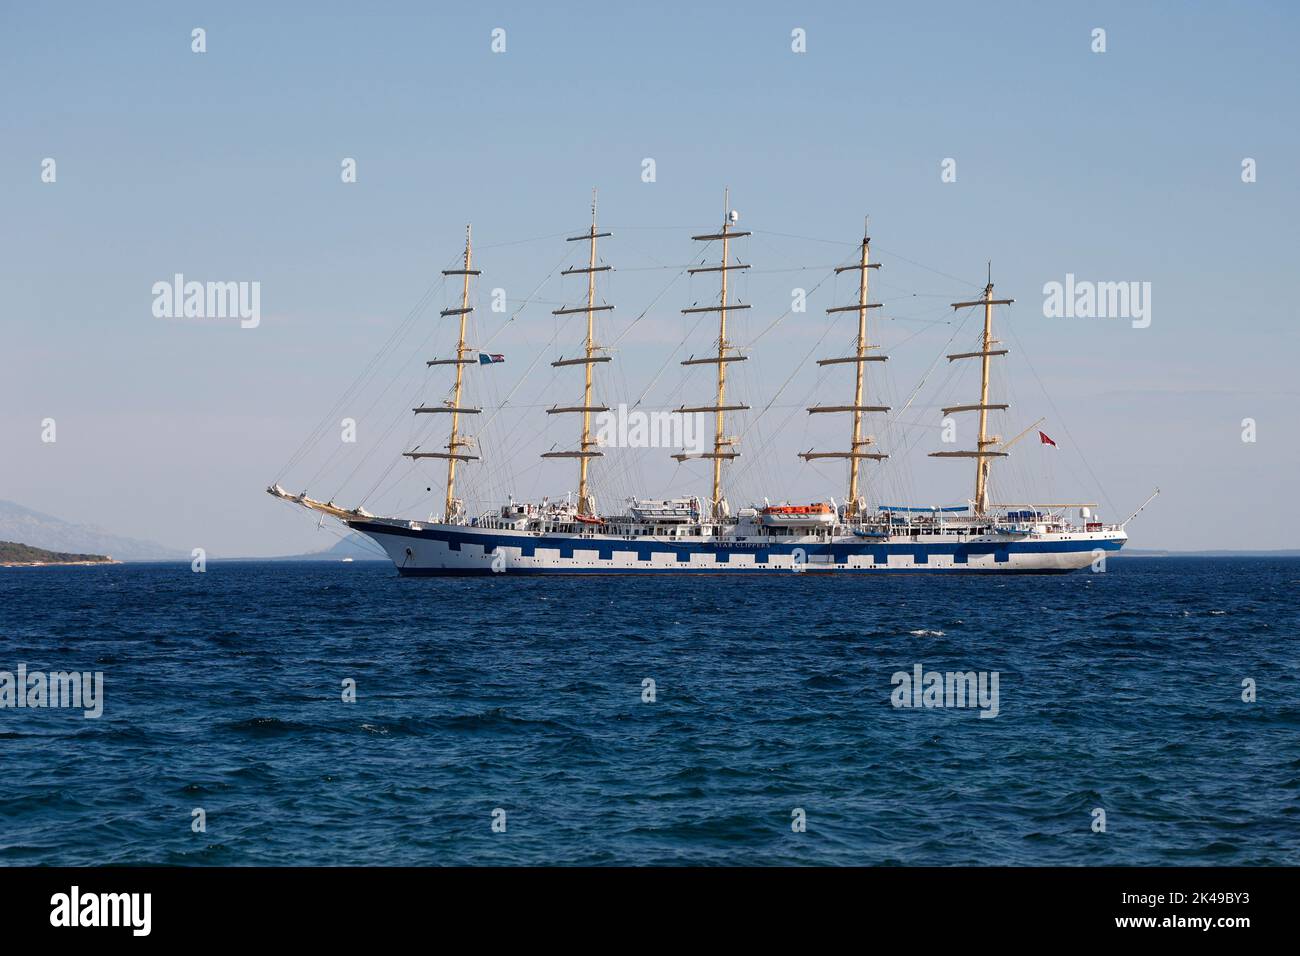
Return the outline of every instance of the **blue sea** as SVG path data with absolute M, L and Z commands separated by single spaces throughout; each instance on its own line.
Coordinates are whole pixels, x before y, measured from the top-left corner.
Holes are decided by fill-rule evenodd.
M 1297 648 L 1300 559 L 1112 558 L 1105 573 L 1004 577 L 954 576 L 400 579 L 389 563 L 209 563 L 205 574 L 169 564 L 0 570 L 0 670 L 103 672 L 103 716 L 67 709 L 0 709 L 0 864 L 1024 864 L 1300 864 L 1300 653 Z M 986 718 L 978 707 L 894 707 L 894 674 L 922 671 L 998 673 L 998 716 Z M 355 702 L 344 702 L 345 681 L 355 681 Z

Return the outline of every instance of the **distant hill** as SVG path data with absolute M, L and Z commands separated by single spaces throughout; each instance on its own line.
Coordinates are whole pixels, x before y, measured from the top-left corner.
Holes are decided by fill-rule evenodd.
M 55 552 L 33 547 L 16 542 L 0 541 L 0 565 L 75 564 L 106 563 L 115 563 L 111 557 L 103 555 Z
M 189 553 L 165 547 L 154 542 L 116 535 L 95 526 L 75 524 L 29 509 L 10 501 L 0 500 L 0 540 L 19 542 L 31 547 L 55 552 L 113 556 L 115 560 L 126 561 L 191 560 Z
M 341 561 L 348 558 L 358 561 L 388 561 L 387 556 L 376 543 L 362 535 L 352 532 L 335 543 L 332 547 L 319 551 L 295 555 L 289 555 L 257 560 L 288 561 Z

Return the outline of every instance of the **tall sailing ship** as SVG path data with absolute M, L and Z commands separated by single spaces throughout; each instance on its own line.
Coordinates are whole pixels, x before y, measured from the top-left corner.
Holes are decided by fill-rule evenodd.
M 594 376 L 612 358 L 599 343 L 596 318 L 614 306 L 597 302 L 597 276 L 613 267 L 598 263 L 598 241 L 612 235 L 598 228 L 594 196 L 590 228 L 566 241 L 587 243 L 586 265 L 563 271 L 586 278 L 586 302 L 555 309 L 554 316 L 585 315 L 586 325 L 583 354 L 550 362 L 556 369 L 578 368 L 584 378 L 581 404 L 549 407 L 546 414 L 578 416 L 577 447 L 542 455 L 576 462 L 576 495 L 534 503 L 509 501 L 487 512 L 470 516 L 456 489 L 460 467 L 481 467 L 478 443 L 464 426 L 483 409 L 465 404 L 465 379 L 481 362 L 467 338 L 472 280 L 478 276 L 468 227 L 461 261 L 442 275 L 461 284 L 460 305 L 440 312 L 460 326 L 454 358 L 428 360 L 427 366 L 449 366 L 453 378 L 449 400 L 413 408 L 413 414 L 446 416 L 448 441 L 436 450 L 409 449 L 404 457 L 446 463 L 442 520 L 385 517 L 288 492 L 277 483 L 266 490 L 272 495 L 336 519 L 380 544 L 402 575 L 610 573 L 909 572 L 1063 572 L 1087 567 L 1126 543 L 1125 523 L 1103 523 L 1090 503 L 994 503 L 989 500 L 989 472 L 1038 422 L 1008 441 L 989 432 L 989 412 L 1008 409 L 990 395 L 990 363 L 1008 355 L 993 333 L 994 309 L 1014 300 L 996 298 L 991 276 L 979 299 L 952 303 L 952 309 L 983 309 L 983 326 L 977 349 L 946 355 L 949 362 L 976 361 L 980 369 L 979 401 L 942 408 L 943 416 L 972 413 L 978 422 L 974 449 L 931 452 L 931 457 L 968 460 L 974 464 L 974 495 L 961 507 L 919 507 L 867 501 L 863 471 L 889 457 L 866 430 L 867 416 L 887 415 L 890 407 L 869 403 L 867 366 L 888 360 L 870 340 L 868 315 L 881 304 L 869 301 L 869 276 L 880 264 L 871 260 L 870 237 L 863 235 L 857 261 L 834 270 L 857 275 L 857 301 L 825 311 L 857 318 L 854 354 L 819 359 L 818 366 L 849 366 L 853 374 L 852 403 L 813 405 L 808 414 L 844 414 L 850 422 L 847 449 L 801 453 L 803 461 L 840 460 L 847 467 L 847 491 L 843 499 L 799 504 L 754 503 L 733 509 L 726 493 L 726 467 L 741 455 L 738 438 L 728 434 L 728 415 L 749 408 L 728 396 L 728 367 L 748 359 L 729 337 L 728 320 L 750 305 L 734 301 L 729 276 L 750 266 L 730 260 L 732 243 L 752 234 L 735 228 L 739 217 L 725 205 L 721 227 L 690 238 L 722 246 L 720 260 L 687 271 L 718 274 L 717 302 L 682 309 L 682 314 L 717 314 L 716 352 L 680 362 L 711 369 L 714 386 L 710 403 L 680 406 L 676 413 L 712 417 L 712 441 L 701 450 L 674 453 L 677 462 L 701 458 L 711 466 L 709 494 L 660 499 L 631 497 L 620 512 L 603 512 L 590 483 L 592 463 L 606 454 L 593 431 L 593 416 L 610 411 L 595 398 Z

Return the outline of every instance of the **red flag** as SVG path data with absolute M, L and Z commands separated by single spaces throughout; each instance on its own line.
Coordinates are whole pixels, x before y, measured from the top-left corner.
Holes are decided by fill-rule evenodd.
M 1040 429 L 1039 433 L 1040 439 L 1040 443 L 1056 447 L 1057 443 L 1043 432 Z

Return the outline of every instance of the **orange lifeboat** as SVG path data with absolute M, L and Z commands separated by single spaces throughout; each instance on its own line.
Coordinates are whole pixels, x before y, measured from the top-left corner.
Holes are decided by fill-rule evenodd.
M 836 510 L 828 503 L 815 503 L 808 505 L 781 505 L 764 507 L 760 511 L 761 520 L 764 525 L 770 527 L 799 528 L 811 528 L 827 526 L 835 522 Z
M 828 503 L 816 503 L 805 506 L 788 505 L 770 506 L 761 509 L 761 514 L 786 515 L 819 515 L 824 514 L 833 515 L 834 511 Z

